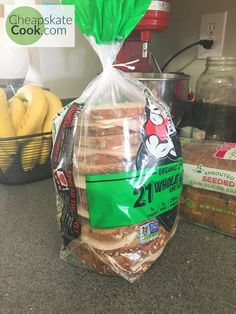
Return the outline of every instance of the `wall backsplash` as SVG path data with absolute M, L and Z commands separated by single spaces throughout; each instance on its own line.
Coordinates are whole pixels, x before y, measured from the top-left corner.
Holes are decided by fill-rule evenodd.
M 207 0 L 209 1 L 201 0 L 196 1 L 182 0 L 175 1 L 171 0 L 171 14 L 169 28 L 168 30 L 162 33 L 154 34 L 151 46 L 152 51 L 155 53 L 161 65 L 162 65 L 175 53 L 189 44 L 190 44 L 199 40 L 199 35 L 201 15 L 203 13 L 210 13 L 228 11 L 228 16 L 226 30 L 225 41 L 223 53 L 224 56 L 236 56 L 236 37 L 235 32 L 236 10 L 236 0 Z M 191 76 L 190 85 L 195 90 L 197 80 L 199 76 L 203 71 L 205 67 L 205 60 L 197 60 L 197 47 L 193 47 L 179 56 L 167 67 L 166 71 L 174 72 L 180 70 Z
M 199 40 L 200 17 L 202 13 L 211 13 L 223 11 L 228 11 L 228 16 L 224 49 L 223 55 L 228 56 L 236 56 L 235 24 L 236 18 L 236 0 L 200 0 L 196 1 L 184 0 L 171 0 L 171 15 L 169 29 L 162 33 L 154 34 L 151 44 L 151 49 L 156 55 L 161 66 L 176 52 L 189 44 Z M 40 60 L 44 85 L 54 91 L 61 97 L 78 97 L 87 85 L 101 70 L 101 66 L 96 54 L 82 35 L 76 30 L 76 48 L 40 48 Z M 180 70 L 191 75 L 190 86 L 195 89 L 197 79 L 204 69 L 205 65 L 205 60 L 196 60 L 197 48 L 194 47 L 181 55 L 172 62 L 166 70 L 175 72 Z M 0 3 L 13 4 L 15 0 L 0 0 Z M 37 0 L 38 4 L 42 1 Z

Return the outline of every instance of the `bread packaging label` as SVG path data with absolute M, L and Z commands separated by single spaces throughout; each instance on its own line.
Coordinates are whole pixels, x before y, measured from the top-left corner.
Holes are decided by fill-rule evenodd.
M 157 238 L 158 236 L 159 238 L 160 231 L 159 233 L 160 225 L 160 224 L 158 220 L 156 218 L 156 220 L 146 223 L 140 226 L 140 241 L 142 244 L 148 242 Z
M 165 213 L 178 206 L 180 196 L 182 189 L 182 158 L 170 164 L 139 170 L 111 174 L 107 174 L 86 176 L 86 185 L 90 218 L 90 223 L 92 227 L 101 228 L 105 228 L 132 225 L 147 220 L 155 218 L 160 215 Z
M 215 153 L 214 156 L 216 158 L 228 160 L 236 160 L 236 143 L 224 143 L 224 144 L 217 148 Z
M 231 171 L 212 168 L 203 166 L 202 164 L 197 165 L 185 163 L 184 166 L 184 184 L 194 187 L 222 193 L 225 194 L 236 196 L 236 172 Z
M 77 117 L 81 110 L 81 107 L 74 104 L 66 108 L 59 113 L 53 125 L 53 130 L 54 146 L 51 163 L 52 161 L 53 176 L 57 193 L 58 210 L 60 210 L 62 214 L 60 217 L 61 226 L 60 224 L 61 231 L 64 236 L 64 243 L 66 244 L 79 236 L 81 228 L 80 220 L 76 208 L 76 190 L 73 177 L 72 157 L 74 141 L 74 131 L 77 121 Z

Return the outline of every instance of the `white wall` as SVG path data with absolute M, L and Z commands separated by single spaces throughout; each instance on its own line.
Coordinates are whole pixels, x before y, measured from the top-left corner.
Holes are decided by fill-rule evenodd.
M 228 11 L 228 16 L 226 30 L 225 43 L 223 53 L 224 56 L 236 56 L 236 0 L 200 0 L 196 1 L 190 0 L 171 0 L 171 17 L 168 31 L 161 33 L 155 34 L 151 46 L 152 50 L 155 51 L 157 58 L 162 66 L 174 53 L 188 45 L 199 40 L 199 34 L 201 14 L 204 13 L 213 13 L 217 12 Z M 184 72 L 192 76 L 190 83 L 193 88 L 195 87 L 197 79 L 204 69 L 205 65 L 205 60 L 196 60 L 197 56 L 197 48 L 195 47 L 185 52 L 174 60 L 172 62 L 166 70 L 167 71 L 177 71 L 184 68 Z M 188 66 L 185 65 L 191 62 Z
M 61 97 L 78 97 L 89 83 L 101 70 L 101 64 L 95 52 L 87 41 L 80 32 L 76 30 L 76 47 L 72 48 L 41 48 L 40 51 L 41 66 L 44 86 L 49 88 Z
M 62 98 L 68 97 L 76 98 L 74 97 L 79 97 L 85 88 L 90 82 L 101 70 L 101 64 L 95 52 L 87 41 L 80 32 L 76 29 L 75 48 L 40 48 L 40 59 L 44 86 L 49 88 Z M 59 3 L 59 0 L 36 0 L 42 4 L 49 3 Z
M 39 48 L 39 54 L 34 54 L 35 58 L 40 60 L 35 60 L 35 63 L 41 63 L 41 72 L 44 86 L 50 89 L 61 97 L 78 97 L 91 80 L 95 77 L 97 73 L 101 71 L 101 64 L 96 54 L 82 34 L 76 29 L 76 44 L 74 48 Z M 0 3 L 7 4 L 13 4 L 17 1 L 18 3 L 23 4 L 27 1 L 28 3 L 33 1 L 33 0 L 0 0 Z M 55 3 L 60 1 L 52 0 L 53 1 L 46 0 L 36 0 L 36 3 Z
M 61 97 L 79 97 L 85 88 L 101 69 L 101 64 L 95 52 L 81 33 L 76 29 L 75 48 L 40 48 L 40 59 L 44 86 L 49 88 Z M 46 3 L 59 3 L 59 0 L 38 0 L 36 1 L 43 4 Z
M 210 13 L 224 11 L 228 11 L 228 16 L 224 50 L 223 54 L 226 56 L 236 56 L 236 0 L 200 0 L 196 1 L 188 0 L 171 0 L 171 16 L 169 29 L 162 33 L 155 34 L 151 44 L 151 48 L 156 54 L 161 65 L 171 57 L 176 52 L 187 45 L 196 41 L 199 39 L 200 18 L 202 13 Z M 100 63 L 95 53 L 80 33 L 76 31 L 76 48 L 40 48 L 40 58 L 44 85 L 54 91 L 61 97 L 75 97 L 79 96 L 85 87 L 91 80 L 101 69 Z M 185 65 L 194 60 L 191 64 L 184 68 L 184 72 L 192 76 L 191 82 L 191 86 L 195 88 L 197 78 L 204 69 L 205 61 L 201 60 L 196 60 L 197 52 L 196 47 L 187 51 L 174 60 L 166 70 L 175 71 L 182 69 Z M 13 3 L 15 0 L 3 1 L 0 2 Z

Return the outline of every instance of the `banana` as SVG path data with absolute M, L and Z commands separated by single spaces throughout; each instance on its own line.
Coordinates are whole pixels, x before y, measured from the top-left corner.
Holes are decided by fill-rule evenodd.
M 7 100 L 5 92 L 3 89 L 0 89 L 0 138 L 14 137 L 16 135 L 14 129 L 12 125 L 11 120 L 8 109 Z M 7 171 L 13 160 L 16 153 L 16 142 L 13 140 L 6 141 L 2 140 L 1 142 L 0 140 L 0 171 L 5 172 Z
M 37 136 L 39 137 L 34 137 L 25 143 L 21 153 L 21 162 L 23 170 L 26 172 L 34 169 L 34 168 L 39 161 L 40 156 L 42 148 L 42 137 L 41 137 Z M 40 133 L 40 131 L 36 132 L 39 133 Z
M 43 132 L 51 132 L 52 130 L 52 124 L 53 120 L 58 112 L 62 107 L 62 104 L 59 98 L 54 94 L 48 91 L 44 90 L 44 93 L 48 102 L 48 112 L 46 118 L 44 122 L 43 128 Z
M 49 105 L 48 108 L 48 112 L 44 122 L 43 131 L 44 132 L 51 132 L 52 130 L 52 124 L 53 120 L 57 113 L 62 107 L 62 104 L 60 100 L 57 96 L 50 92 L 45 90 L 44 92 Z M 43 141 L 40 159 L 39 163 L 42 164 L 46 163 L 47 160 L 49 156 L 51 149 L 51 135 L 45 135 L 43 139 Z
M 20 125 L 17 130 L 17 136 L 27 135 L 32 134 L 36 134 L 36 132 L 42 132 L 43 128 L 43 123 L 47 113 L 48 109 L 48 103 L 44 91 L 40 87 L 32 85 L 26 85 L 20 88 L 15 96 L 19 98 L 23 101 L 27 101 L 28 103 L 26 113 Z
M 14 156 L 9 154 L 8 149 L 4 148 L 4 146 L 2 145 L 0 145 L 0 172 L 4 173 L 8 170 L 12 163 L 14 159 Z M 10 142 L 5 142 L 6 145 L 12 145 L 8 143 Z
M 45 119 L 48 109 L 48 103 L 44 91 L 40 87 L 32 85 L 26 85 L 19 89 L 16 95 L 16 97 L 20 98 L 23 102 L 27 101 L 28 103 L 27 109 L 24 117 L 22 121 L 17 130 L 17 136 L 27 135 L 41 133 L 43 130 L 43 123 Z M 22 167 L 24 171 L 28 171 L 33 169 L 39 160 L 41 152 L 42 144 L 42 139 L 38 136 L 27 141 L 24 146 L 22 150 L 21 159 Z
M 7 102 L 5 91 L 0 89 L 0 137 L 11 137 L 29 135 L 45 132 L 52 132 L 52 122 L 57 113 L 62 107 L 61 102 L 57 96 L 48 91 L 44 91 L 39 87 L 32 85 L 26 85 L 19 89 L 16 95 Z M 43 137 L 33 137 L 30 139 L 19 139 L 18 142 L 22 144 L 21 157 L 21 163 L 24 171 L 29 171 L 33 169 L 37 163 L 44 164 L 47 160 L 51 150 L 51 134 Z M 0 141 L 0 171 L 7 171 L 16 153 L 16 141 Z
M 14 129 L 12 125 L 11 120 L 8 109 L 7 100 L 5 92 L 3 89 L 0 89 L 0 138 L 13 137 L 16 135 Z
M 13 126 L 15 130 L 17 130 L 26 112 L 26 107 L 21 99 L 17 98 L 18 97 L 14 97 L 9 100 L 8 101 L 8 105 L 11 119 L 12 125 Z

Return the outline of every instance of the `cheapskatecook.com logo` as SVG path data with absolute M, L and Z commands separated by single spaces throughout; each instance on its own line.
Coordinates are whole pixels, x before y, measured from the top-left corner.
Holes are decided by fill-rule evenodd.
M 7 10 L 5 12 L 5 37 L 9 45 L 33 46 L 48 47 L 73 47 L 75 34 L 74 29 L 74 6 L 50 5 L 36 5 L 32 6 L 23 6 L 19 7 L 11 6 L 6 6 Z

